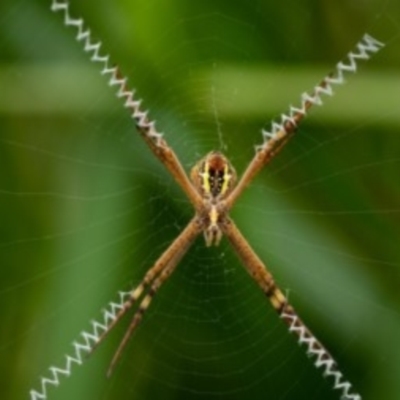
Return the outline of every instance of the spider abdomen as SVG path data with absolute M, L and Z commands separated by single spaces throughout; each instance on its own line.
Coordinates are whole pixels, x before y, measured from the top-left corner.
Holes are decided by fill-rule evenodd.
M 227 158 L 222 153 L 215 151 L 208 154 L 197 163 L 193 168 L 191 172 L 191 178 L 196 188 L 202 197 L 216 199 L 220 199 L 225 197 L 231 192 L 236 180 L 236 174 L 235 170 Z

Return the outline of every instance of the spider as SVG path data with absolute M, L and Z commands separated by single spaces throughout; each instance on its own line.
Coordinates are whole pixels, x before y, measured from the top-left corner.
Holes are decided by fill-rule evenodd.
M 130 111 L 138 132 L 156 158 L 160 160 L 181 188 L 194 208 L 194 216 L 182 231 L 147 272 L 139 285 L 132 289 L 102 334 L 97 336 L 90 349 L 91 353 L 100 344 L 121 319 L 132 307 L 137 306 L 127 330 L 111 361 L 107 374 L 110 377 L 128 341 L 149 307 L 154 296 L 171 275 L 198 235 L 203 234 L 206 246 L 217 246 L 225 235 L 243 265 L 265 295 L 282 320 L 288 325 L 289 331 L 297 335 L 300 344 L 305 344 L 309 355 L 315 357 L 314 365 L 322 368 L 325 374 L 334 378 L 333 387 L 341 391 L 343 399 L 360 400 L 360 395 L 351 392 L 351 384 L 344 379 L 334 358 L 304 323 L 277 284 L 265 264 L 253 249 L 229 215 L 232 208 L 244 190 L 264 167 L 280 152 L 295 133 L 299 124 L 313 104 L 321 104 L 321 94 L 332 95 L 332 84 L 340 84 L 344 82 L 343 75 L 345 71 L 356 72 L 356 59 L 369 59 L 369 53 L 376 52 L 384 45 L 367 34 L 357 43 L 356 52 L 348 53 L 349 64 L 337 63 L 336 73 L 329 74 L 315 87 L 311 95 L 303 93 L 300 108 L 291 107 L 288 115 L 282 114 L 280 123 L 273 123 L 271 132 L 263 131 L 264 143 L 256 148 L 255 155 L 239 179 L 234 168 L 226 156 L 218 151 L 211 151 L 192 168 L 190 175 L 186 173 L 174 150 L 170 147 L 163 135 L 156 131 L 155 125 L 141 109 L 141 102 L 135 99 L 133 91 L 128 88 L 127 79 L 122 76 L 118 67 L 109 65 L 109 57 L 100 54 L 101 42 L 92 43 L 90 31 L 84 28 L 83 20 L 70 17 L 68 0 L 53 0 L 52 10 L 64 12 L 64 23 L 75 27 L 78 32 L 77 39 L 84 42 L 84 50 L 92 54 L 91 60 L 103 65 L 102 73 L 110 75 L 109 84 L 118 87 L 117 95 L 125 100 L 124 106 Z M 49 383 L 58 384 L 58 379 L 53 369 L 54 380 Z M 47 391 L 42 379 L 43 393 Z M 32 392 L 35 399 L 37 392 Z
M 291 113 L 273 133 L 263 132 L 268 140 L 256 150 L 255 155 L 238 181 L 236 171 L 226 156 L 218 151 L 212 151 L 195 164 L 188 176 L 174 151 L 161 134 L 156 131 L 154 122 L 148 119 L 147 112 L 140 111 L 140 101 L 133 100 L 133 95 L 127 86 L 127 80 L 121 77 L 118 67 L 112 67 L 111 84 L 120 84 L 120 89 L 118 95 L 127 99 L 125 106 L 131 110 L 137 130 L 155 156 L 162 162 L 186 195 L 194 209 L 194 216 L 182 231 L 147 272 L 139 285 L 130 291 L 127 299 L 113 320 L 92 348 L 91 352 L 98 346 L 126 313 L 140 300 L 129 326 L 112 359 L 106 376 L 111 375 L 119 358 L 129 339 L 142 319 L 156 293 L 171 275 L 196 238 L 202 233 L 207 247 L 219 244 L 223 236 L 227 238 L 245 268 L 261 289 L 279 315 L 288 326 L 290 331 L 297 335 L 300 343 L 306 343 L 308 354 L 317 357 L 316 366 L 323 366 L 325 374 L 335 376 L 335 388 L 343 389 L 343 399 L 362 399 L 356 394 L 350 394 L 350 383 L 341 381 L 342 373 L 338 371 L 336 361 L 300 318 L 282 291 L 277 285 L 272 275 L 264 263 L 253 249 L 229 215 L 230 211 L 244 190 L 252 181 L 261 169 L 271 161 L 283 148 L 296 131 L 297 126 L 304 117 L 311 106 L 317 102 L 319 91 L 329 93 L 331 84 L 334 80 L 331 73 L 316 86 L 312 95 L 303 97 L 302 107 Z

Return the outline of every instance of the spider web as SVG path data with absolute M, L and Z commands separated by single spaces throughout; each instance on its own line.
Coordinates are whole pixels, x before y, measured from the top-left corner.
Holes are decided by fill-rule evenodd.
M 300 92 L 311 89 L 367 32 L 387 43 L 384 50 L 361 68 L 324 106 L 312 110 L 296 136 L 274 162 L 256 178 L 232 211 L 232 216 L 310 328 L 338 361 L 341 369 L 365 399 L 399 398 L 397 334 L 399 327 L 399 191 L 398 87 L 400 7 L 393 1 L 290 4 L 257 1 L 253 5 L 222 1 L 197 4 L 156 0 L 132 2 L 72 2 L 72 14 L 84 17 L 95 38 L 100 38 L 106 51 L 120 66 L 187 169 L 212 148 L 224 151 L 240 174 L 262 141 L 261 128 L 299 99 Z M 140 140 L 125 109 L 74 39 L 74 31 L 63 26 L 61 16 L 50 12 L 50 1 L 17 0 L 1 2 L 0 46 L 2 57 L 0 76 L 1 108 L 0 252 L 2 260 L 0 294 L 2 316 L 0 368 L 2 398 L 28 398 L 29 389 L 40 387 L 40 376 L 48 376 L 48 366 L 63 366 L 81 332 L 90 329 L 90 320 L 101 320 L 101 309 L 140 281 L 142 276 L 185 225 L 193 213 L 180 190 Z M 48 388 L 48 399 L 172 398 L 177 399 L 338 399 L 337 395 L 297 344 L 224 241 L 219 248 L 206 249 L 200 237 L 155 299 L 110 380 L 104 374 L 128 321 L 121 322 L 100 348 L 56 388 Z

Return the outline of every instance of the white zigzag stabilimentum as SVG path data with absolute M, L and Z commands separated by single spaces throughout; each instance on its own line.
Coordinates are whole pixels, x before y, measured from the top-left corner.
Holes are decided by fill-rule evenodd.
M 342 392 L 341 397 L 342 400 L 361 400 L 361 396 L 355 393 L 351 393 L 351 384 L 343 378 L 343 374 L 337 369 L 337 363 L 327 351 L 320 345 L 318 341 L 305 326 L 299 318 L 294 312 L 288 313 L 284 311 L 280 316 L 287 321 L 290 321 L 289 330 L 297 335 L 299 339 L 299 344 L 304 344 L 307 348 L 307 354 L 311 357 L 316 357 L 314 364 L 317 368 L 322 367 L 325 376 L 334 378 L 333 388 Z
M 81 339 L 73 342 L 73 348 L 72 355 L 66 355 L 64 364 L 60 367 L 51 366 L 49 369 L 49 374 L 45 377 L 41 378 L 40 390 L 30 390 L 30 396 L 31 400 L 47 399 L 48 386 L 59 386 L 61 376 L 71 376 L 73 364 L 81 365 L 84 360 L 84 355 L 90 352 L 95 344 L 97 343 L 102 333 L 107 330 L 107 329 L 110 324 L 116 317 L 117 312 L 122 309 L 126 298 L 129 297 L 129 292 L 119 292 L 119 301 L 109 303 L 108 307 L 103 311 L 102 322 L 92 321 L 92 329 L 89 331 L 84 331 L 80 333 Z
M 147 117 L 147 112 L 140 110 L 141 100 L 134 100 L 134 91 L 127 89 L 127 78 L 121 77 L 119 69 L 115 66 L 111 66 L 109 60 L 109 55 L 102 55 L 100 50 L 102 45 L 100 41 L 93 42 L 90 30 L 86 28 L 83 19 L 71 17 L 69 9 L 69 2 L 65 1 L 53 0 L 51 9 L 55 12 L 62 12 L 64 16 L 64 25 L 74 27 L 77 31 L 76 39 L 83 43 L 83 50 L 91 55 L 90 60 L 102 65 L 101 73 L 104 75 L 109 75 L 109 85 L 117 87 L 117 96 L 125 99 L 124 107 L 130 110 L 132 118 L 136 121 L 137 125 L 145 130 L 147 136 L 157 145 L 161 145 L 162 134 L 156 131 L 154 121 L 149 121 Z
M 319 105 L 323 105 L 322 95 L 332 96 L 334 92 L 332 86 L 345 83 L 344 74 L 348 72 L 355 73 L 357 70 L 357 60 L 368 60 L 372 54 L 377 52 L 385 45 L 366 33 L 362 39 L 358 42 L 354 51 L 348 53 L 347 58 L 347 63 L 342 61 L 336 65 L 335 73 L 326 76 L 321 83 L 315 86 L 311 95 L 305 92 L 301 96 L 301 102 L 300 107 L 289 106 L 289 114 L 281 114 L 279 123 L 272 122 L 270 131 L 262 130 L 264 141 L 263 145 L 257 146 L 257 150 L 262 150 L 267 144 L 270 139 L 274 138 L 277 133 L 285 130 L 285 123 L 290 121 L 291 125 L 297 125 L 294 116 L 300 114 L 305 116 L 307 112 L 307 104 Z

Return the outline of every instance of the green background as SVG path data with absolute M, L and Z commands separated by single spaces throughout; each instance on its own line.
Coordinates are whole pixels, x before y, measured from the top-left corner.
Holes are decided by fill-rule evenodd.
M 400 75 L 400 4 L 396 1 L 193 1 L 184 0 L 98 1 L 72 1 L 72 14 L 84 17 L 95 38 L 101 38 L 104 49 L 123 70 L 187 170 L 203 155 L 213 149 L 224 150 L 240 174 L 262 140 L 260 130 L 292 104 L 297 106 L 302 91 L 311 89 L 367 32 L 387 44 L 381 52 L 359 68 L 322 108 L 314 108 L 294 139 L 273 163 L 257 177 L 231 214 L 313 332 L 322 340 L 364 399 L 400 399 L 399 295 L 400 151 Z M 118 293 L 135 285 L 191 217 L 192 209 L 177 186 L 141 141 L 127 112 L 74 39 L 75 30 L 63 27 L 61 15 L 50 12 L 50 1 L 4 0 L 0 6 L 0 398 L 26 399 L 31 388 L 40 388 L 40 376 L 49 376 L 48 366 L 63 366 L 72 344 Z M 206 249 L 201 237 L 183 260 L 175 274 L 157 296 L 110 380 L 104 376 L 128 320 L 121 323 L 104 344 L 58 388 L 49 387 L 49 399 L 339 399 L 339 393 L 331 390 L 331 380 L 323 379 L 243 269 L 225 241 L 218 248 Z

